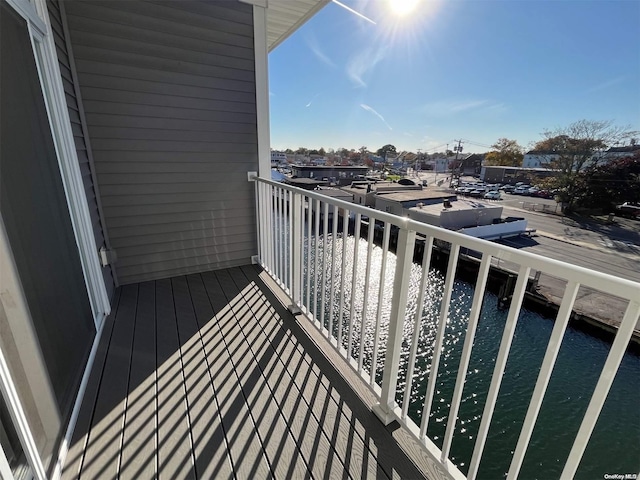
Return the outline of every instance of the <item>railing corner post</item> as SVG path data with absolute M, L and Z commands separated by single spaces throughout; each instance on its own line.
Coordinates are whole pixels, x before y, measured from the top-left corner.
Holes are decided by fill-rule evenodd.
M 403 331 L 410 280 L 410 274 L 415 244 L 416 232 L 401 225 L 398 235 L 396 258 L 396 265 L 393 288 L 389 329 L 381 389 L 380 403 L 373 407 L 373 411 L 386 426 L 397 418 L 394 413 L 395 403 L 395 394 L 398 380 L 399 364 L 402 346 Z

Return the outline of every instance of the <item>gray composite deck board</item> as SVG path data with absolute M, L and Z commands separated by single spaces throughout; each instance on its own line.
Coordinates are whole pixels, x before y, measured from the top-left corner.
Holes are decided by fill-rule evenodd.
M 317 479 L 350 478 L 425 478 L 395 441 L 393 432 L 382 425 L 334 366 L 268 288 L 254 266 L 245 266 L 129 285 L 117 289 L 113 315 L 107 320 L 65 465 L 63 479 L 122 478 L 196 478 L 200 479 L 309 478 Z

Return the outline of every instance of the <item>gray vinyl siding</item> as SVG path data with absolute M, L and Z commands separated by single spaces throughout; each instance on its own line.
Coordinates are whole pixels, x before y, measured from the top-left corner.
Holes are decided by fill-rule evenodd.
M 101 217 L 98 197 L 96 193 L 96 184 L 95 173 L 92 168 L 89 156 L 90 152 L 87 146 L 87 133 L 83 127 L 80 112 L 80 107 L 76 93 L 77 88 L 72 63 L 67 46 L 68 42 L 66 35 L 61 8 L 58 0 L 50 0 L 47 4 L 63 85 L 79 164 L 82 175 L 82 179 L 90 213 L 93 231 L 96 243 L 96 253 L 103 247 L 107 248 L 103 222 Z M 112 298 L 115 287 L 115 283 L 112 272 L 112 267 L 108 265 L 102 268 L 102 273 L 109 298 Z
M 111 243 L 118 256 L 116 271 L 119 282 L 125 284 L 246 264 L 257 253 L 254 185 L 247 181 L 247 172 L 258 170 L 252 5 L 227 0 L 207 1 L 144 2 L 136 0 L 116 1 L 75 1 L 65 1 L 65 8 L 104 214 Z

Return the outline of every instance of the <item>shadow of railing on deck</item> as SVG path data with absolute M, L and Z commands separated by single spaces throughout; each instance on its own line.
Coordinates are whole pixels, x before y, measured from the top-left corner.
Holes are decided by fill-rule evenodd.
M 391 478 L 395 475 L 414 478 L 422 476 L 391 436 L 392 432 L 383 426 L 260 279 L 252 267 L 123 286 L 118 293 L 118 301 L 101 340 L 107 356 L 98 356 L 87 394 L 66 461 L 63 478 L 145 478 L 159 472 L 160 476 L 203 478 L 227 476 L 233 471 L 240 478 L 254 478 L 265 472 L 278 478 L 295 476 L 303 470 L 328 479 L 333 471 L 357 477 Z

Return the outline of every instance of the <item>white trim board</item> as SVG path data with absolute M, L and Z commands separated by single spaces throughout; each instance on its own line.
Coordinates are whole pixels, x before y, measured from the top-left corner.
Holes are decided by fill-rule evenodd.
M 91 372 L 93 367 L 104 328 L 105 321 L 103 322 L 96 335 L 87 361 L 80 385 L 66 431 L 59 448 L 58 455 L 51 480 L 60 480 L 62 474 L 62 470 L 67 456 L 82 404 Z

